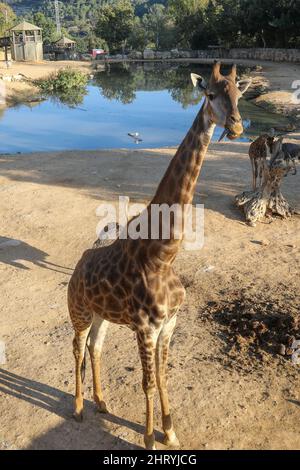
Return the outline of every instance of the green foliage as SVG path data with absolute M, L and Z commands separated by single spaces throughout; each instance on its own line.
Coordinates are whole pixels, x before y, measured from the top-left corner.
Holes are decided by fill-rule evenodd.
M 0 2 L 0 37 L 4 36 L 6 35 L 8 30 L 14 25 L 16 18 L 16 16 L 14 12 L 11 7 L 6 4 L 7 3 Z
M 207 5 L 207 0 L 169 0 L 169 6 L 170 14 L 174 21 L 177 29 L 178 46 L 189 47 L 195 47 L 195 37 L 199 36 L 203 30 L 205 9 Z
M 114 51 L 126 48 L 126 44 L 134 25 L 134 10 L 130 0 L 117 0 L 116 2 L 104 4 L 98 14 L 98 18 L 95 31 L 96 35 L 106 40 L 109 45 L 110 50 Z
M 133 25 L 128 40 L 128 45 L 133 49 L 138 51 L 142 51 L 147 47 L 148 43 L 148 37 L 147 32 L 143 23 L 139 17 L 135 17 Z
M 258 45 L 269 47 L 290 47 L 299 45 L 300 33 L 300 8 L 298 0 L 276 0 L 276 2 L 269 0 L 240 0 L 240 7 L 245 16 L 240 16 L 243 33 L 254 36 Z
M 81 104 L 87 92 L 86 88 L 88 81 L 88 76 L 80 71 L 68 68 L 59 71 L 51 75 L 45 79 L 37 80 L 36 85 L 47 95 L 56 98 L 64 104 L 75 105 Z
M 61 0 L 59 4 L 61 21 L 64 28 L 78 42 L 80 51 L 84 52 L 94 47 L 103 47 L 101 41 L 105 40 L 111 52 L 130 47 L 140 51 L 149 46 L 161 49 L 167 48 L 184 47 L 197 49 L 217 44 L 232 47 L 300 47 L 300 13 L 299 0 L 131 0 Z M 43 12 L 46 18 L 41 18 L 36 21 L 45 30 L 44 35 L 47 43 L 52 37 L 55 16 L 53 0 L 10 0 L 9 3 L 19 12 L 33 15 L 38 11 Z M 3 32 L 3 15 L 0 8 L 0 33 Z
M 49 44 L 59 39 L 59 38 L 56 31 L 56 26 L 54 22 L 50 17 L 46 17 L 42 12 L 37 12 L 27 18 L 32 23 L 42 28 L 43 40 L 45 44 Z
M 172 47 L 172 35 L 174 31 L 173 25 L 171 21 L 169 16 L 168 11 L 164 5 L 155 3 L 151 6 L 148 13 L 145 14 L 142 19 L 142 22 L 146 36 L 148 42 L 153 42 L 156 50 Z
M 81 37 L 73 37 L 76 42 L 76 49 L 78 52 L 85 53 L 92 50 L 92 49 L 96 49 L 100 48 L 105 50 L 106 52 L 109 49 L 107 44 L 105 40 L 96 36 L 95 34 L 91 32 L 85 36 Z

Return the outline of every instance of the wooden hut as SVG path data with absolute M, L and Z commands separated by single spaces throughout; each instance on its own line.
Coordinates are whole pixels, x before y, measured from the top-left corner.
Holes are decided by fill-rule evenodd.
M 63 37 L 54 43 L 54 44 L 56 48 L 63 50 L 74 50 L 76 46 L 76 42 L 66 37 Z
M 43 61 L 43 47 L 42 32 L 41 28 L 29 23 L 24 20 L 19 24 L 10 30 L 11 36 L 11 45 L 12 59 L 16 61 Z

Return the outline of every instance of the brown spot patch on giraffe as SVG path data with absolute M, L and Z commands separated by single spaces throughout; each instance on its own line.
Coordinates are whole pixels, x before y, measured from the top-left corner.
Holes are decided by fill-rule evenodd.
M 129 261 L 127 256 L 126 253 L 123 253 L 122 257 L 119 259 L 118 266 L 118 270 L 120 273 L 124 273 L 128 265 L 128 263 Z

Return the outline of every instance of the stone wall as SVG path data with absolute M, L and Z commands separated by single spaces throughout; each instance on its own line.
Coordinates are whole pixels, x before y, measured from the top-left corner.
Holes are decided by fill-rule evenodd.
M 289 49 L 255 48 L 253 49 L 230 49 L 228 52 L 228 58 L 237 59 L 249 59 L 266 61 L 283 62 L 300 62 L 300 49 Z
M 246 49 L 242 48 L 238 49 L 237 48 L 228 50 L 224 49 L 219 50 L 215 49 L 205 50 L 181 50 L 175 49 L 168 51 L 156 51 L 148 49 L 142 52 L 132 51 L 127 57 L 131 59 L 142 60 L 159 60 L 178 59 L 182 58 L 185 59 L 202 58 L 206 59 L 213 58 L 226 58 L 235 60 L 242 59 L 247 59 L 280 62 L 300 62 L 300 49 L 277 49 L 265 48 L 267 49 L 260 48 Z

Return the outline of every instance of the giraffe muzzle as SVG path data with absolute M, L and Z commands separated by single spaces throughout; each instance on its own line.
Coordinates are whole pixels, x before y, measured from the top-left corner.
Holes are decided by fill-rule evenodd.
M 243 127 L 241 127 L 241 131 L 236 131 L 231 129 L 225 128 L 218 141 L 219 142 L 220 142 L 226 137 L 230 140 L 234 140 L 242 135 L 243 131 Z

